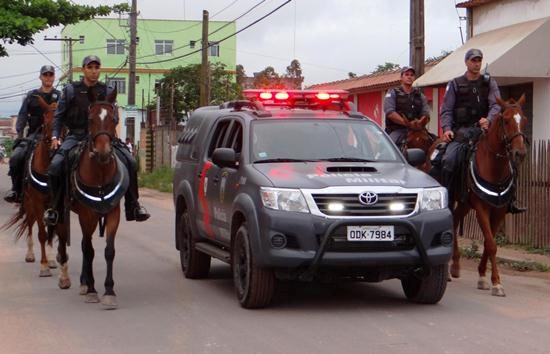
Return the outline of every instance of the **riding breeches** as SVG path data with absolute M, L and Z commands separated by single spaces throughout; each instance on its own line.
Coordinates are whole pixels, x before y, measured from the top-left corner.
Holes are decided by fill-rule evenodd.
M 139 197 L 137 175 L 137 163 L 134 157 L 130 152 L 126 145 L 121 142 L 113 144 L 114 150 L 117 156 L 126 167 L 128 171 L 129 177 L 129 186 L 127 191 L 125 195 L 125 206 L 126 210 L 131 210 L 136 206 Z
M 13 150 L 11 156 L 9 160 L 9 175 L 13 177 L 21 176 L 24 169 L 24 161 L 27 154 L 28 147 L 30 144 L 26 141 L 21 141 Z
M 392 131 L 389 135 L 391 139 L 395 144 L 399 149 L 407 137 L 407 130 L 405 129 L 397 129 Z
M 80 142 L 86 139 L 86 136 L 69 135 L 65 139 L 61 145 L 57 150 L 55 154 L 50 163 L 48 171 L 48 175 L 56 177 L 66 176 L 67 171 L 65 170 L 66 166 L 65 162 L 69 155 L 70 151 L 74 149 Z

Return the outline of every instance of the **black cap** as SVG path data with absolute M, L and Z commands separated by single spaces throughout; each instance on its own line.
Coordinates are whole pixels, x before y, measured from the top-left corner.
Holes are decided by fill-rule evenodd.
M 41 67 L 40 72 L 41 75 L 45 73 L 50 73 L 55 74 L 55 70 L 53 66 L 49 65 L 45 65 Z
M 101 65 L 101 61 L 100 61 L 99 57 L 98 57 L 94 55 L 89 55 L 84 58 L 82 64 L 83 67 L 88 65 L 89 64 L 93 62 L 95 62 L 99 65 Z
M 416 73 L 416 72 L 414 68 L 410 66 L 405 66 L 400 69 L 401 76 L 402 75 L 406 72 L 408 71 L 412 71 L 415 75 Z
M 481 58 L 483 58 L 483 53 L 478 49 L 472 48 L 467 51 L 465 55 L 465 60 L 467 60 L 478 57 Z

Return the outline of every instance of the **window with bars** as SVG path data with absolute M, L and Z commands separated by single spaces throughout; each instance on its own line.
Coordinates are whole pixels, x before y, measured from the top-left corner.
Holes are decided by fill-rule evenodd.
M 125 54 L 125 40 L 115 39 L 107 39 L 107 54 L 121 55 Z
M 107 78 L 106 82 L 107 86 L 115 87 L 115 84 L 117 89 L 117 93 L 121 94 L 125 94 L 126 92 L 126 79 L 124 78 Z
M 172 54 L 173 46 L 173 40 L 155 40 L 155 51 L 156 55 L 170 55 Z

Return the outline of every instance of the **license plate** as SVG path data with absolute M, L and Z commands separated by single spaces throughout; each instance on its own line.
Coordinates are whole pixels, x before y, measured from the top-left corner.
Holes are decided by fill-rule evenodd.
M 347 241 L 394 241 L 394 226 L 390 225 L 378 226 L 371 225 L 367 226 L 347 226 Z

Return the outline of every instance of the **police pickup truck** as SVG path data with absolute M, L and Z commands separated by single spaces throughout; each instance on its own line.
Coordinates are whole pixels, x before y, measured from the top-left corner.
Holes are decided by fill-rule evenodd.
M 408 163 L 388 137 L 376 123 L 356 111 L 345 91 L 247 90 L 243 93 L 247 99 L 196 109 L 178 140 L 173 190 L 175 209 L 175 244 L 180 254 L 181 266 L 186 278 L 203 278 L 209 275 L 211 256 L 231 265 L 236 294 L 242 307 L 251 308 L 268 306 L 273 298 L 276 281 L 347 278 L 354 280 L 376 282 L 393 278 L 400 278 L 406 298 L 419 303 L 437 303 L 445 293 L 453 239 L 451 214 L 447 206 L 447 191 L 432 178 L 411 166 L 425 160 L 422 150 L 408 149 Z

